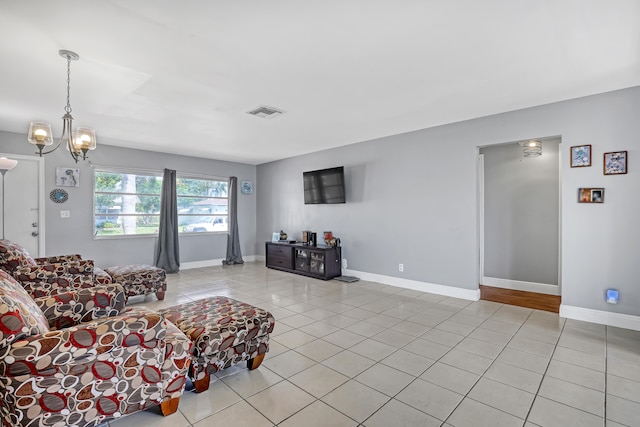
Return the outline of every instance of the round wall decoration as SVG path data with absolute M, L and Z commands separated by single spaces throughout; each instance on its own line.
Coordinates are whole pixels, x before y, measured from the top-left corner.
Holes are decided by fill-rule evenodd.
M 55 189 L 51 191 L 49 196 L 52 201 L 56 203 L 63 203 L 67 201 L 68 199 L 68 192 L 62 189 Z

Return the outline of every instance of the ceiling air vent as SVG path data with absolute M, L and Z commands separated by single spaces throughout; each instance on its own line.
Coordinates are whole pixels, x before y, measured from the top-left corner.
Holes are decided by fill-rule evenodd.
M 271 119 L 279 116 L 285 113 L 284 111 L 271 107 L 262 105 L 248 112 L 248 114 L 267 119 Z

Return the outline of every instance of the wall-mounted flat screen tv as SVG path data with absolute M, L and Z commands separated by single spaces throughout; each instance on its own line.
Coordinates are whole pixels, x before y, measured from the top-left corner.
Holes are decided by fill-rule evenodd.
M 304 204 L 331 204 L 346 203 L 344 179 L 344 166 L 332 168 L 305 172 L 303 173 L 304 187 Z

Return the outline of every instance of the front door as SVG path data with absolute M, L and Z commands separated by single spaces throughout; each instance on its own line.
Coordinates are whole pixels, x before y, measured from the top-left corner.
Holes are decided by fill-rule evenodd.
M 11 159 L 19 160 L 17 165 L 12 171 L 7 171 L 4 177 L 4 190 L 0 187 L 0 197 L 4 204 L 4 210 L 2 214 L 4 219 L 4 230 L 2 230 L 4 238 L 15 242 L 26 248 L 33 257 L 43 256 L 44 246 L 44 212 L 41 212 L 41 204 L 43 199 L 42 176 L 45 161 L 39 157 L 7 154 L 1 155 Z

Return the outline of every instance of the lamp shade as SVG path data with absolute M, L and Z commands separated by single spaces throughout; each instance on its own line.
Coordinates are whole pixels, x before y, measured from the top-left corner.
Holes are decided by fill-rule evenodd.
M 6 172 L 11 170 L 15 168 L 18 162 L 18 161 L 13 159 L 9 159 L 5 157 L 0 157 L 0 171 Z
M 31 143 L 35 145 L 47 146 L 52 145 L 53 141 L 52 133 L 50 124 L 42 122 L 31 122 L 29 127 L 28 140 Z
M 74 145 L 76 149 L 85 150 L 83 151 L 96 149 L 96 141 L 95 130 L 88 128 L 78 127 L 75 133 L 73 140 Z

